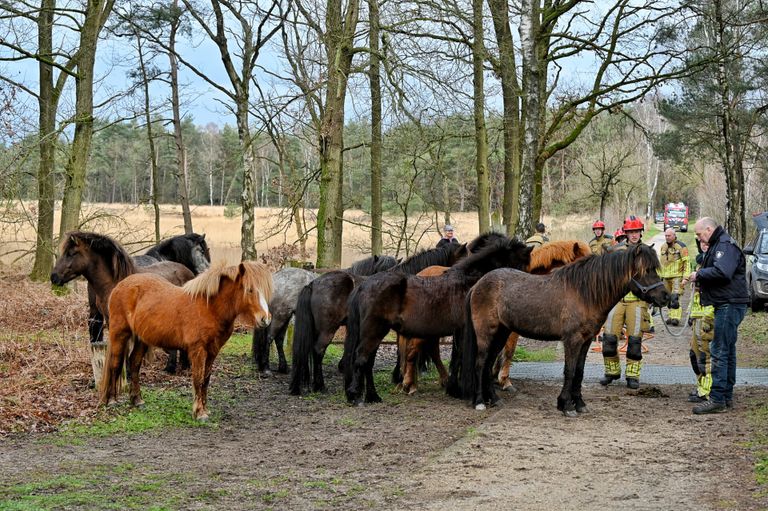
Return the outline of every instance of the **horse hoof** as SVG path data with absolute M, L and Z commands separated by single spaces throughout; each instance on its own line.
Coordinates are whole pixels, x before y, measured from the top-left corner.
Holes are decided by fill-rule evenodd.
M 567 410 L 563 411 L 563 413 L 566 417 L 570 418 L 574 418 L 578 417 L 579 414 L 575 411 L 577 410 Z
M 486 405 L 483 403 L 479 404 L 478 403 L 475 407 L 475 410 L 480 411 L 482 411 L 486 410 Z
M 577 414 L 588 414 L 589 412 L 588 408 L 585 406 L 580 406 L 582 407 L 577 407 L 576 410 Z
M 196 420 L 203 423 L 208 421 L 209 419 L 209 418 L 208 414 L 205 414 L 198 416 Z
M 143 400 L 138 400 L 133 403 L 133 406 L 140 409 L 145 407 L 145 401 Z
M 412 386 L 409 390 L 408 388 L 407 395 L 409 395 L 410 396 L 415 394 L 417 392 L 417 388 L 413 387 Z

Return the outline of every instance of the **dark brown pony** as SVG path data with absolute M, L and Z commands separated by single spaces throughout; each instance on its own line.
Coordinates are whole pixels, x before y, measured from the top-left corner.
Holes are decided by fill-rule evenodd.
M 128 277 L 116 285 L 109 300 L 110 324 L 110 339 L 101 387 L 101 404 L 108 405 L 116 400 L 120 369 L 131 340 L 135 343 L 129 359 L 131 381 L 130 400 L 133 406 L 142 405 L 139 383 L 139 373 L 143 357 L 149 345 L 167 349 L 187 350 L 191 364 L 192 382 L 195 394 L 192 416 L 199 420 L 207 420 L 207 392 L 213 363 L 222 347 L 232 334 L 236 317 L 264 328 L 270 321 L 268 303 L 272 294 L 272 274 L 263 263 L 243 262 L 236 266 L 216 265 L 180 288 L 155 275 L 137 274 Z
M 107 236 L 90 232 L 74 231 L 66 234 L 60 245 L 60 253 L 50 277 L 52 284 L 62 285 L 81 275 L 88 281 L 89 303 L 92 295 L 94 305 L 108 323 L 108 299 L 116 284 L 128 276 L 139 272 L 155 274 L 178 286 L 194 278 L 194 274 L 182 264 L 166 261 L 139 268 L 128 253 L 118 242 Z M 91 332 L 92 341 L 101 337 L 101 332 Z M 94 326 L 89 323 L 89 331 Z
M 498 400 L 492 384 L 491 365 L 512 331 L 534 340 L 562 340 L 565 352 L 564 383 L 557 401 L 557 408 L 570 418 L 588 411 L 581 390 L 585 360 L 589 347 L 614 305 L 630 291 L 642 299 L 658 306 L 667 305 L 669 295 L 657 273 L 659 261 L 654 249 L 646 244 L 625 251 L 583 258 L 547 275 L 535 275 L 508 269 L 495 270 L 479 280 L 468 296 L 465 309 L 466 323 L 462 348 L 452 353 L 451 365 L 452 371 L 448 388 L 449 394 L 471 400 L 476 409 L 485 409 L 485 403 L 495 404 Z
M 400 354 L 400 366 L 404 368 L 401 385 L 404 392 L 411 394 L 416 392 L 418 371 L 416 365 L 422 352 L 426 352 L 434 363 L 440 376 L 440 384 L 445 387 L 449 375 L 443 364 L 439 354 L 439 339 L 433 338 L 429 339 L 409 338 L 398 335 L 398 346 Z M 572 240 L 549 242 L 532 250 L 531 255 L 531 261 L 527 271 L 534 274 L 546 274 L 554 269 L 559 268 L 591 253 L 588 245 L 584 242 Z M 510 365 L 516 349 L 519 335 L 513 332 L 509 337 L 503 351 L 498 360 L 500 365 L 499 378 L 500 383 L 505 382 L 509 387 L 509 373 Z M 441 267 L 430 267 L 419 273 L 420 276 L 437 276 L 445 272 L 449 268 Z
M 292 395 L 300 395 L 303 388 L 311 383 L 313 392 L 324 392 L 325 387 L 322 363 L 326 350 L 337 330 L 347 322 L 347 300 L 353 289 L 372 274 L 364 275 L 354 273 L 356 264 L 350 269 L 327 272 L 305 286 L 298 295 L 295 312 L 295 322 L 292 352 L 292 368 L 289 388 Z M 451 244 L 445 248 L 425 250 L 384 271 L 405 274 L 413 274 L 433 264 L 451 265 L 469 253 L 466 244 Z
M 576 260 L 591 254 L 589 246 L 583 241 L 554 241 L 546 243 L 534 249 L 531 255 L 531 265 L 528 272 L 532 274 L 546 274 L 556 269 L 566 265 Z M 512 386 L 509 376 L 510 369 L 520 335 L 512 332 L 509 336 L 503 350 L 497 358 L 494 367 L 494 373 L 499 384 L 504 391 Z
M 408 337 L 439 337 L 449 335 L 463 328 L 463 318 L 462 310 L 467 292 L 485 274 L 497 268 L 528 268 L 531 249 L 518 240 L 501 238 L 457 263 L 442 275 L 435 277 L 423 277 L 392 272 L 385 272 L 370 277 L 352 292 L 348 304 L 348 322 L 342 364 L 345 374 L 345 388 L 348 401 L 352 403 L 358 402 L 365 389 L 365 402 L 381 402 L 375 388 L 373 378 L 373 364 L 379 344 L 390 329 Z

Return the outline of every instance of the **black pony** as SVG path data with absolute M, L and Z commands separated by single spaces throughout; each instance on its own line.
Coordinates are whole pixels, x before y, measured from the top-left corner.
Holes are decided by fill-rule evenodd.
M 494 404 L 498 399 L 492 385 L 491 366 L 512 331 L 528 338 L 543 340 L 562 340 L 565 354 L 564 383 L 556 405 L 566 416 L 573 417 L 587 411 L 581 391 L 585 361 L 589 346 L 617 302 L 630 291 L 642 299 L 658 306 L 665 306 L 670 297 L 657 274 L 659 261 L 654 248 L 641 244 L 625 251 L 582 258 L 550 274 L 537 275 L 506 269 L 492 271 L 477 282 L 467 298 L 465 306 L 465 332 L 462 349 L 454 349 L 451 360 L 451 376 L 448 387 L 449 394 L 471 400 L 476 409 L 484 409 L 486 403 Z
M 312 389 L 316 392 L 325 391 L 322 362 L 326 350 L 338 328 L 346 323 L 347 299 L 354 288 L 364 281 L 367 276 L 353 274 L 350 269 L 330 272 L 322 275 L 303 288 L 299 295 L 296 307 L 292 357 L 292 373 L 290 385 L 290 394 L 299 395 L 303 387 L 312 382 Z M 467 254 L 466 244 L 451 244 L 444 248 L 421 251 L 387 270 L 386 273 L 406 274 L 415 273 L 429 266 L 436 265 L 450 266 Z
M 530 262 L 530 255 L 532 248 L 515 239 L 502 238 L 491 243 L 479 251 L 458 262 L 442 275 L 433 277 L 423 277 L 395 272 L 385 272 L 372 276 L 354 290 L 348 301 L 347 333 L 342 361 L 347 399 L 351 403 L 357 402 L 365 389 L 365 402 L 381 402 L 375 388 L 373 378 L 373 364 L 378 346 L 390 329 L 409 337 L 440 337 L 454 334 L 463 328 L 464 318 L 463 309 L 465 298 L 469 290 L 483 275 L 497 268 L 511 268 L 526 269 Z
M 372 275 L 379 272 L 388 270 L 398 264 L 398 261 L 394 257 L 385 255 L 374 255 L 353 263 L 350 268 L 341 270 L 355 275 L 366 276 Z
M 209 267 L 211 259 L 209 249 L 205 239 L 205 234 L 190 233 L 171 237 L 148 249 L 145 254 L 134 257 L 134 262 L 139 266 L 147 266 L 156 262 L 165 260 L 177 262 L 189 268 L 197 276 Z

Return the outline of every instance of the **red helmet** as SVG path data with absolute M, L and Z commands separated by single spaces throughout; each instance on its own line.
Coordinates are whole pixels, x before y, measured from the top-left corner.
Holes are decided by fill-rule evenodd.
M 622 229 L 623 228 L 618 228 L 614 233 L 614 238 L 617 239 L 620 237 L 622 237 L 626 236 L 626 235 Z
M 639 230 L 644 231 L 644 225 L 641 219 L 633 215 L 629 215 L 625 220 L 623 224 L 622 228 L 624 232 L 632 230 Z
M 593 231 L 595 229 L 605 229 L 605 224 L 604 222 L 600 220 L 596 220 L 593 224 L 592 227 Z

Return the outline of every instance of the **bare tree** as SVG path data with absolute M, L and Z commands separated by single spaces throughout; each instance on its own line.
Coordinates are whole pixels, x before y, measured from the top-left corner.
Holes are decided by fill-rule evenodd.
M 284 19 L 282 0 L 267 0 L 263 2 L 236 3 L 225 0 L 211 0 L 209 12 L 190 0 L 183 0 L 186 9 L 198 25 L 216 46 L 226 73 L 230 81 L 230 89 L 219 83 L 205 71 L 193 65 L 181 55 L 175 53 L 180 62 L 230 100 L 230 104 L 224 105 L 235 115 L 242 158 L 242 190 L 241 201 L 242 211 L 241 244 L 243 260 L 255 259 L 257 255 L 254 241 L 255 223 L 254 209 L 255 193 L 254 179 L 255 165 L 254 137 L 250 124 L 250 99 L 251 85 L 254 81 L 256 64 L 262 50 L 269 41 L 281 29 Z M 237 50 L 229 49 L 232 44 Z

